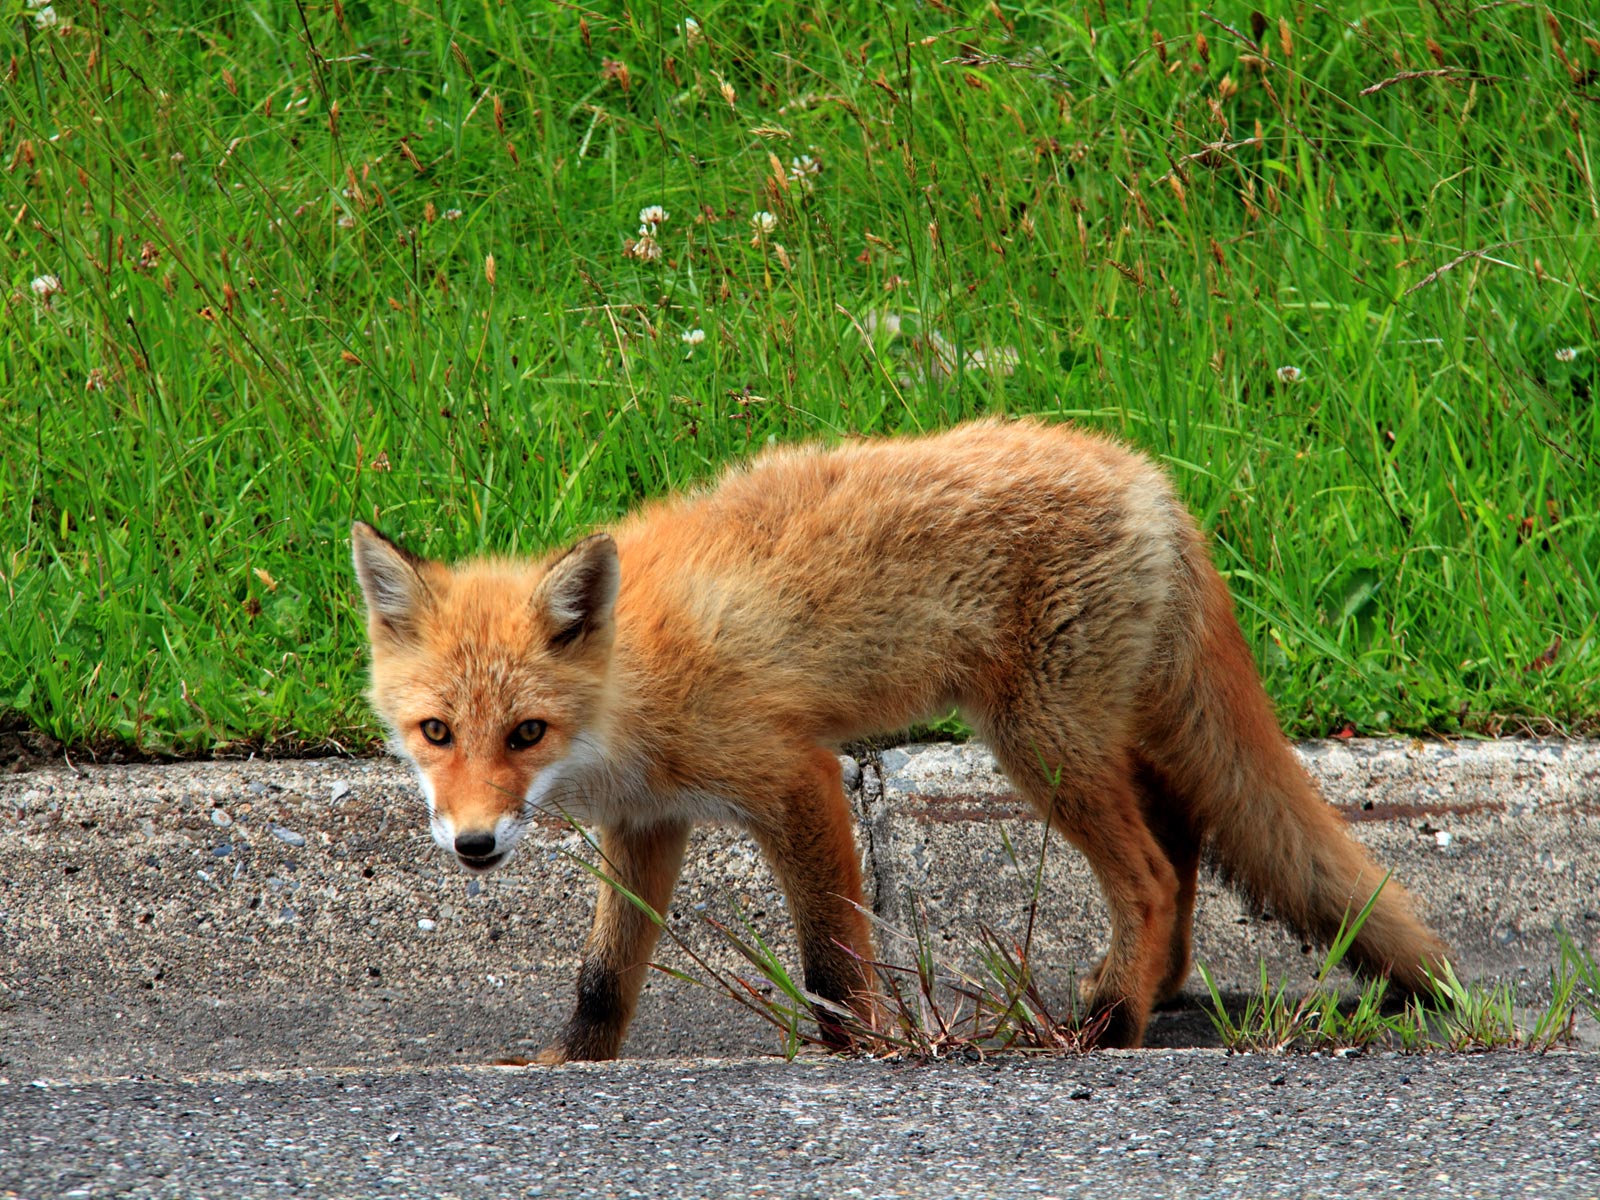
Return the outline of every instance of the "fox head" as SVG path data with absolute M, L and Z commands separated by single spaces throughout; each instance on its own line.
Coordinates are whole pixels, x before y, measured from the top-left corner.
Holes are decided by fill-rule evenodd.
M 596 736 L 604 715 L 620 571 L 616 547 L 608 534 L 591 536 L 556 558 L 536 565 L 489 559 L 451 567 L 410 554 L 362 522 L 352 530 L 353 560 L 367 606 L 371 659 L 370 700 L 391 733 L 391 748 L 413 763 L 429 806 L 433 837 L 470 871 L 488 871 L 502 864 L 521 838 L 534 812 L 566 771 L 604 755 Z

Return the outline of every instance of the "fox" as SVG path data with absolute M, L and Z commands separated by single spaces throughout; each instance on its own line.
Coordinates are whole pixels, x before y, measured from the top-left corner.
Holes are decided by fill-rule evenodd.
M 536 1063 L 617 1057 L 660 932 L 624 891 L 664 914 L 696 823 L 734 822 L 753 836 L 789 901 L 806 988 L 827 1046 L 849 1048 L 841 1013 L 871 1011 L 873 944 L 838 748 L 956 710 L 989 748 L 1019 795 L 1089 861 L 1109 914 L 1109 947 L 1079 985 L 1098 1047 L 1139 1047 L 1153 1007 L 1176 997 L 1189 977 L 1198 869 L 1204 857 L 1247 898 L 1324 945 L 1371 899 L 1348 961 L 1406 992 L 1425 992 L 1442 973 L 1448 950 L 1322 797 L 1283 735 L 1205 538 L 1157 463 L 1111 438 L 1055 422 L 986 419 L 934 434 L 771 448 L 702 489 L 650 502 L 611 528 L 534 559 L 485 557 L 450 566 L 412 554 L 363 522 L 352 526 L 352 555 L 368 618 L 371 704 L 420 782 L 434 839 L 470 873 L 503 868 L 540 812 L 598 827 L 602 881 L 568 1023 Z

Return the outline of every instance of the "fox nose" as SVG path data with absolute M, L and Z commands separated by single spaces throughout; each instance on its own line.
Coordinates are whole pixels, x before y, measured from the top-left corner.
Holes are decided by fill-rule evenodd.
M 484 859 L 493 855 L 496 847 L 496 835 L 491 832 L 468 832 L 456 836 L 454 840 L 454 849 L 459 856 L 465 859 Z

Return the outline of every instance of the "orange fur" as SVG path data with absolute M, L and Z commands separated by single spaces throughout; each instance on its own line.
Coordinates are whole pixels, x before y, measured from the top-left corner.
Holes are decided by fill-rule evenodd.
M 1139 1045 L 1151 1005 L 1181 988 L 1188 973 L 1196 873 L 1203 848 L 1249 893 L 1309 935 L 1327 940 L 1383 876 L 1320 797 L 1282 737 L 1201 536 L 1152 463 L 1108 440 L 1055 425 L 980 422 L 932 437 L 771 451 L 704 492 L 654 503 L 614 529 L 540 562 L 486 560 L 449 568 L 413 557 L 358 524 L 353 549 L 369 609 L 373 701 L 429 794 L 436 837 L 476 870 L 501 864 L 539 807 L 600 824 L 608 871 L 658 910 L 665 909 L 692 822 L 733 819 L 753 832 L 792 902 L 808 988 L 835 1002 L 863 1004 L 867 982 L 847 948 L 870 957 L 851 822 L 831 747 L 960 707 L 1029 802 L 1089 858 L 1111 912 L 1111 948 L 1085 986 L 1092 1011 L 1105 1017 L 1104 1045 Z M 603 887 L 571 1024 L 543 1061 L 615 1056 L 631 1015 L 657 928 Z M 1441 961 L 1445 947 L 1411 915 L 1409 896 L 1390 882 L 1354 948 L 1357 963 L 1417 990 Z

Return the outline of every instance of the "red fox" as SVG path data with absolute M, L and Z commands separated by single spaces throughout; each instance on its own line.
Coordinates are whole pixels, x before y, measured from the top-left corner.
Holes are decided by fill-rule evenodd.
M 607 873 L 659 912 L 665 911 L 694 822 L 737 821 L 759 842 L 791 904 L 807 990 L 837 1005 L 870 1006 L 871 939 L 836 746 L 958 708 L 1037 812 L 1088 857 L 1110 911 L 1110 949 L 1082 986 L 1103 1046 L 1139 1046 L 1152 1005 L 1178 993 L 1189 974 L 1197 866 L 1207 853 L 1234 884 L 1307 936 L 1327 942 L 1379 887 L 1384 875 L 1319 795 L 1282 735 L 1201 534 L 1154 463 L 1100 436 L 1030 421 L 981 421 L 932 436 L 771 450 L 704 491 L 652 503 L 614 528 L 536 562 L 488 559 L 450 567 L 411 555 L 363 523 L 353 526 L 353 558 L 369 613 L 372 703 L 420 778 L 436 840 L 472 872 L 502 866 L 541 809 L 597 825 Z M 602 885 L 570 1021 L 541 1063 L 618 1055 L 659 930 L 614 888 Z M 1413 916 L 1409 894 L 1388 882 L 1352 948 L 1353 963 L 1417 992 L 1442 970 L 1446 946 Z M 840 1024 L 819 1007 L 825 1036 L 844 1042 Z

